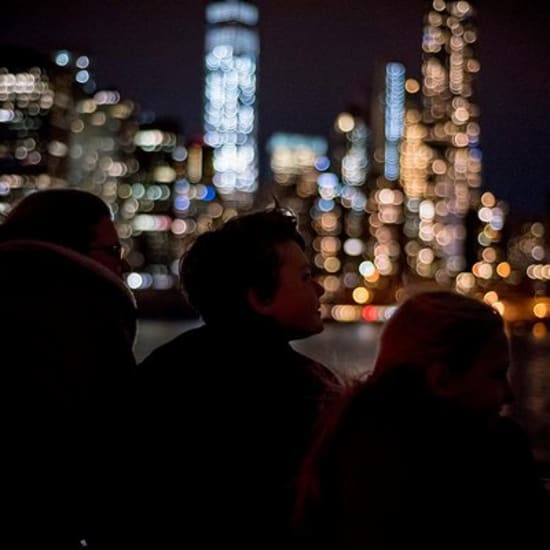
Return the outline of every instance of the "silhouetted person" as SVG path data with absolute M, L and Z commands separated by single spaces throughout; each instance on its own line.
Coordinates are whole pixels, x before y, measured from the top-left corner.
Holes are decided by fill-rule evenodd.
M 296 228 L 296 221 L 290 212 L 276 208 L 228 220 L 221 228 L 200 235 L 181 260 L 181 280 L 189 301 L 203 317 L 204 325 L 181 335 L 152 353 L 141 365 L 144 387 L 145 425 L 149 424 L 149 438 L 144 438 L 153 466 L 147 488 L 154 531 L 165 542 L 193 539 L 195 548 L 209 548 L 216 541 L 248 548 L 262 548 L 285 538 L 292 504 L 291 488 L 297 469 L 310 441 L 310 435 L 324 401 L 338 389 L 337 380 L 329 370 L 294 350 L 288 342 L 323 330 L 319 300 L 323 291 L 312 275 L 312 271 L 304 252 L 304 242 Z
M 337 415 L 328 420 L 316 444 L 305 462 L 300 479 L 296 523 L 301 529 L 303 547 L 390 549 L 530 548 L 542 526 L 542 493 L 528 445 L 522 431 L 508 419 L 499 417 L 500 408 L 512 397 L 507 378 L 509 357 L 502 319 L 492 308 L 476 300 L 448 292 L 419 293 L 404 303 L 385 325 L 373 376 L 359 386 Z
M 85 543 L 91 548 L 107 548 L 107 541 L 114 541 L 117 535 L 106 534 L 117 527 L 111 505 L 121 497 L 116 485 L 122 465 L 120 442 L 123 423 L 119 407 L 135 362 L 132 348 L 136 330 L 136 311 L 133 297 L 121 280 L 123 264 L 120 245 L 108 206 L 98 197 L 90 193 L 69 189 L 37 191 L 27 196 L 10 211 L 0 228 L 1 380 L 3 471 L 0 495 L 2 500 L 3 520 L 0 535 L 9 548 L 78 548 Z

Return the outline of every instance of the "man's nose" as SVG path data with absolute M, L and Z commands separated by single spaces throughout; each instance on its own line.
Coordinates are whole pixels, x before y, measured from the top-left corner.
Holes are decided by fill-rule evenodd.
M 325 290 L 323 286 L 319 283 L 316 281 L 314 281 L 315 290 L 318 296 L 320 297 L 324 294 Z

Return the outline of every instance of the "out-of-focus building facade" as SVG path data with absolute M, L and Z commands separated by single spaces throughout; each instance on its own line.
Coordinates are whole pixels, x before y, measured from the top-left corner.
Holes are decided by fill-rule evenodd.
M 329 313 L 331 318 L 341 321 L 350 321 L 360 319 L 360 306 L 355 307 L 351 304 L 363 304 L 371 301 L 371 296 L 364 286 L 364 279 L 360 272 L 367 251 L 366 246 L 368 235 L 366 220 L 366 211 L 368 194 L 367 183 L 371 168 L 370 141 L 372 136 L 367 124 L 364 109 L 358 105 L 352 105 L 345 111 L 338 114 L 333 125 L 331 144 L 331 157 L 337 185 L 333 186 L 334 194 L 332 198 L 333 205 L 330 211 L 329 224 L 321 224 L 324 234 L 320 241 L 320 248 L 324 261 L 322 265 L 326 274 L 321 280 L 325 289 L 327 301 L 331 306 Z M 320 181 L 319 191 L 322 196 L 333 189 Z
M 171 121 L 159 121 L 140 126 L 133 139 L 138 169 L 130 180 L 119 186 L 118 193 L 120 204 L 118 220 L 119 233 L 127 246 L 127 259 L 133 271 L 127 277 L 128 285 L 134 289 L 166 290 L 177 286 L 179 260 L 189 243 L 196 235 L 209 229 L 224 212 L 213 184 L 212 150 L 199 141 L 188 141 L 180 134 L 177 124 Z
M 369 229 L 368 251 L 370 263 L 365 264 L 363 270 L 369 275 L 365 280 L 377 303 L 395 303 L 396 293 L 402 285 L 403 267 L 402 235 L 404 218 L 403 212 L 404 196 L 402 188 L 399 182 L 401 148 L 403 133 L 405 106 L 405 67 L 400 63 L 392 61 L 381 64 L 376 74 L 371 109 L 371 123 L 373 127 L 373 166 L 369 187 L 369 200 L 367 205 Z
M 70 172 L 71 124 L 74 118 L 75 104 L 94 87 L 88 69 L 89 59 L 85 56 L 76 56 L 64 50 L 58 52 L 50 59 L 34 51 L 11 47 L 3 47 L 0 56 L 0 213 L 6 213 L 14 202 L 33 190 L 67 186 Z
M 205 100 L 204 107 L 204 141 L 214 152 L 214 184 L 226 201 L 251 202 L 251 195 L 258 189 L 257 102 L 257 84 L 259 51 L 258 10 L 252 3 L 238 0 L 227 0 L 208 4 L 206 11 Z
M 432 154 L 428 168 L 426 186 L 419 208 L 420 225 L 418 236 L 424 247 L 432 251 L 433 259 L 425 268 L 425 274 L 440 284 L 451 286 L 458 274 L 467 270 L 465 251 L 466 232 L 465 219 L 469 211 L 478 207 L 481 181 L 481 151 L 479 145 L 480 130 L 479 123 L 479 108 L 476 102 L 475 87 L 476 76 L 480 69 L 477 53 L 478 31 L 475 22 L 475 10 L 471 3 L 464 1 L 452 1 L 434 0 L 425 16 L 422 46 L 422 122 L 425 129 L 424 142 L 430 147 Z
M 274 134 L 268 144 L 273 185 L 258 187 L 257 82 L 259 53 L 258 8 L 251 2 L 228 0 L 206 4 L 204 136 L 198 140 L 187 140 L 173 122 L 146 120 L 138 105 L 113 89 L 97 90 L 89 56 L 60 49 L 50 58 L 21 49 L 0 51 L 0 214 L 28 192 L 49 187 L 76 186 L 96 193 L 110 205 L 131 269 L 127 283 L 134 289 L 167 289 L 177 284 L 177 261 L 193 237 L 253 205 L 270 201 L 270 192 L 297 214 L 329 305 L 348 307 L 324 312 L 337 320 L 382 320 L 372 306 L 392 304 L 400 300 L 403 288 L 413 285 L 441 286 L 476 296 L 504 312 L 503 300 L 518 293 L 545 294 L 550 274 L 544 236 L 549 230 L 535 221 L 509 239 L 504 230 L 508 207 L 492 193 L 483 189 L 479 115 L 475 87 L 480 68 L 477 52 L 476 2 L 433 0 L 426 2 L 422 43 L 421 81 L 406 77 L 405 67 L 396 60 L 377 64 L 369 108 L 353 106 L 336 116 L 330 139 L 296 134 Z
M 50 59 L 31 51 L 4 49 L 0 64 L 0 213 L 7 213 L 15 202 L 33 191 L 55 187 L 77 187 L 98 195 L 109 205 L 131 270 L 126 278 L 132 289 L 168 289 L 176 286 L 178 260 L 192 237 L 211 227 L 224 212 L 229 215 L 232 211 L 222 207 L 218 194 L 212 183 L 214 173 L 212 149 L 201 141 L 188 141 L 180 134 L 177 124 L 169 121 L 144 122 L 139 106 L 131 100 L 122 98 L 117 90 L 96 90 L 89 57 L 66 50 L 55 51 Z
M 326 139 L 316 136 L 286 133 L 277 133 L 270 137 L 267 144 L 267 151 L 269 156 L 273 195 L 277 198 L 281 205 L 290 208 L 297 216 L 300 228 L 309 244 L 312 244 L 316 234 L 313 225 L 314 219 L 313 212 L 314 202 L 318 196 L 318 183 L 319 175 L 325 173 L 331 164 L 327 156 L 328 145 Z

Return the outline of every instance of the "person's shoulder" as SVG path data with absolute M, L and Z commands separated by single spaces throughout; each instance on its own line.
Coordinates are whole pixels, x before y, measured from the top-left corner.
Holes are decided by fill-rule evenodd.
M 173 366 L 177 366 L 187 358 L 194 358 L 199 351 L 205 346 L 208 340 L 208 334 L 205 326 L 201 326 L 186 331 L 180 334 L 171 340 L 163 344 L 156 348 L 140 362 L 138 367 L 142 372 L 146 373 L 152 370 L 167 369 Z
M 299 352 L 291 347 L 291 354 L 293 358 L 293 362 L 297 372 L 301 376 L 312 383 L 333 391 L 337 392 L 343 389 L 344 383 L 342 379 L 334 370 L 310 357 Z

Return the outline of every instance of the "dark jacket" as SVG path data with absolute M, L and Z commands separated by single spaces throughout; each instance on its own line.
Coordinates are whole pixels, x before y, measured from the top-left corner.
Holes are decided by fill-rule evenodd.
M 152 457 L 144 482 L 156 505 L 147 512 L 156 531 L 173 543 L 176 536 L 195 534 L 196 548 L 210 548 L 212 543 L 220 540 L 246 547 L 264 547 L 266 542 L 285 538 L 292 504 L 292 485 L 301 460 L 309 445 L 312 431 L 323 403 L 338 391 L 338 381 L 327 368 L 298 353 L 272 329 L 261 324 L 243 324 L 229 317 L 225 327 L 203 326 L 185 333 L 155 351 L 140 365 L 143 391 L 141 402 L 146 449 L 142 455 Z
M 114 500 L 116 470 L 121 467 L 117 447 L 122 419 L 120 405 L 135 363 L 132 348 L 136 330 L 136 308 L 131 294 L 118 279 L 100 264 L 75 252 L 49 243 L 33 241 L 11 241 L 0 244 L 0 317 L 2 349 L 0 362 L 3 451 L 2 507 L 4 516 L 1 536 L 10 539 L 9 548 L 79 548 L 80 540 L 86 540 L 91 549 L 100 531 L 114 526 L 108 510 Z
M 363 387 L 343 414 L 339 427 L 318 458 L 316 495 L 301 518 L 306 526 L 303 547 L 364 548 L 379 550 L 410 548 L 444 549 L 477 548 L 483 549 L 532 548 L 541 525 L 541 491 L 527 443 L 520 429 L 508 419 L 501 419 L 490 427 L 431 394 L 419 373 L 407 367 L 383 374 L 378 380 Z

